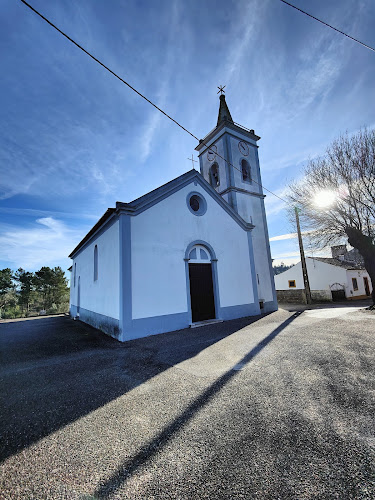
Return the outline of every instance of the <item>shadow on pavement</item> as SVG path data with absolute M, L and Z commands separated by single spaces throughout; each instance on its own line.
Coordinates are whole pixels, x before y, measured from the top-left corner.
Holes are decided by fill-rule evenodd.
M 135 455 L 127 461 L 105 482 L 100 485 L 94 494 L 94 498 L 107 498 L 114 493 L 141 467 L 162 450 L 179 430 L 183 428 L 194 416 L 199 410 L 210 402 L 215 396 L 235 375 L 237 370 L 243 367 L 250 362 L 278 335 L 293 321 L 302 313 L 296 312 L 268 335 L 263 339 L 242 358 L 242 360 L 220 377 L 189 405 L 183 413 L 166 427 L 153 439 L 148 443 Z
M 5 459 L 43 438 L 108 403 L 176 364 L 195 356 L 201 351 L 250 324 L 257 322 L 261 316 L 239 319 L 193 329 L 187 329 L 127 342 L 123 344 L 80 322 L 75 322 L 65 317 L 48 317 L 34 321 L 4 323 L 0 325 L 0 389 L 3 401 L 0 410 L 1 433 L 0 460 Z M 193 408 L 188 409 L 184 418 L 196 410 L 233 376 L 231 372 L 201 397 Z M 253 350 L 243 362 L 247 362 L 257 353 Z M 179 427 L 181 418 L 168 432 Z M 278 332 L 273 334 L 264 341 L 268 343 Z M 265 347 L 260 343 L 257 349 Z

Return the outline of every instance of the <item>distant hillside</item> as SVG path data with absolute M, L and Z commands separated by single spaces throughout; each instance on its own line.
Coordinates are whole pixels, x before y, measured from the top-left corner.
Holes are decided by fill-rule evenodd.
M 287 266 L 289 265 L 285 265 L 282 261 L 281 264 L 277 266 L 274 265 L 273 267 L 274 275 L 277 275 L 291 268 L 294 265 Z

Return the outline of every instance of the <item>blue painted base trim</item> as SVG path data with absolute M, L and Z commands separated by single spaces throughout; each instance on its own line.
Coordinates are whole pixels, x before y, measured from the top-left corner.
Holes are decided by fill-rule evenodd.
M 220 309 L 220 319 L 227 320 L 233 319 L 250 316 L 260 315 L 261 311 L 258 303 L 253 303 L 249 304 L 245 304 L 236 306 L 222 307 Z
M 130 325 L 123 331 L 119 340 L 125 341 L 157 334 L 178 330 L 189 327 L 191 320 L 190 314 L 187 312 L 174 314 L 151 317 L 132 320 Z
M 123 342 L 135 339 L 182 329 L 190 327 L 191 321 L 191 316 L 189 312 L 145 318 L 133 320 L 129 323 L 124 331 L 120 332 L 119 324 L 119 320 L 84 309 L 80 306 L 79 319 L 84 322 Z M 220 307 L 217 317 L 223 320 L 229 320 L 243 317 L 259 315 L 265 312 L 269 312 L 277 310 L 277 303 L 271 302 L 265 302 L 261 311 L 258 303 L 247 304 L 227 307 Z M 77 307 L 71 304 L 70 313 L 73 318 L 77 315 Z
M 261 311 L 262 313 L 266 313 L 273 312 L 278 310 L 278 305 L 277 301 L 267 301 L 269 302 L 264 302 L 264 306 L 262 310 Z
M 132 320 L 131 325 L 126 330 L 122 332 L 119 340 L 126 341 L 144 337 L 152 335 L 159 334 L 182 329 L 190 327 L 191 321 L 191 314 L 188 312 L 152 317 L 140 319 Z M 217 318 L 224 320 L 228 320 L 233 319 L 250 316 L 261 315 L 259 304 L 253 304 L 225 307 L 220 307 Z
M 80 307 L 79 310 L 79 317 L 80 321 L 84 322 L 119 340 L 120 335 L 119 320 L 115 319 L 111 317 L 94 312 Z M 77 307 L 71 304 L 70 311 L 70 315 L 75 318 L 77 314 Z

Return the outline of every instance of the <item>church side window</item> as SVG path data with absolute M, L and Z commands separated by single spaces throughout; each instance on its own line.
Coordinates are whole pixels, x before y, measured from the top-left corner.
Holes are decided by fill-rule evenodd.
M 210 184 L 214 187 L 216 187 L 220 185 L 219 168 L 217 163 L 216 162 L 211 166 L 210 171 Z
M 94 280 L 95 282 L 98 278 L 98 249 L 97 245 L 95 245 L 94 250 Z
M 251 182 L 251 178 L 250 167 L 249 163 L 244 159 L 241 160 L 241 165 L 242 181 L 245 182 Z
M 76 285 L 76 262 L 74 265 L 74 271 L 73 276 L 74 288 Z

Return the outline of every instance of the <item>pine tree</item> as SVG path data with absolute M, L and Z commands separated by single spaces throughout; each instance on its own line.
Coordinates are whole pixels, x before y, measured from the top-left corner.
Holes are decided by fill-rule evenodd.
M 19 267 L 15 274 L 15 279 L 19 285 L 19 303 L 22 308 L 26 310 L 26 315 L 28 315 L 30 310 L 30 305 L 32 301 L 35 297 L 35 277 L 34 273 L 26 271 Z

